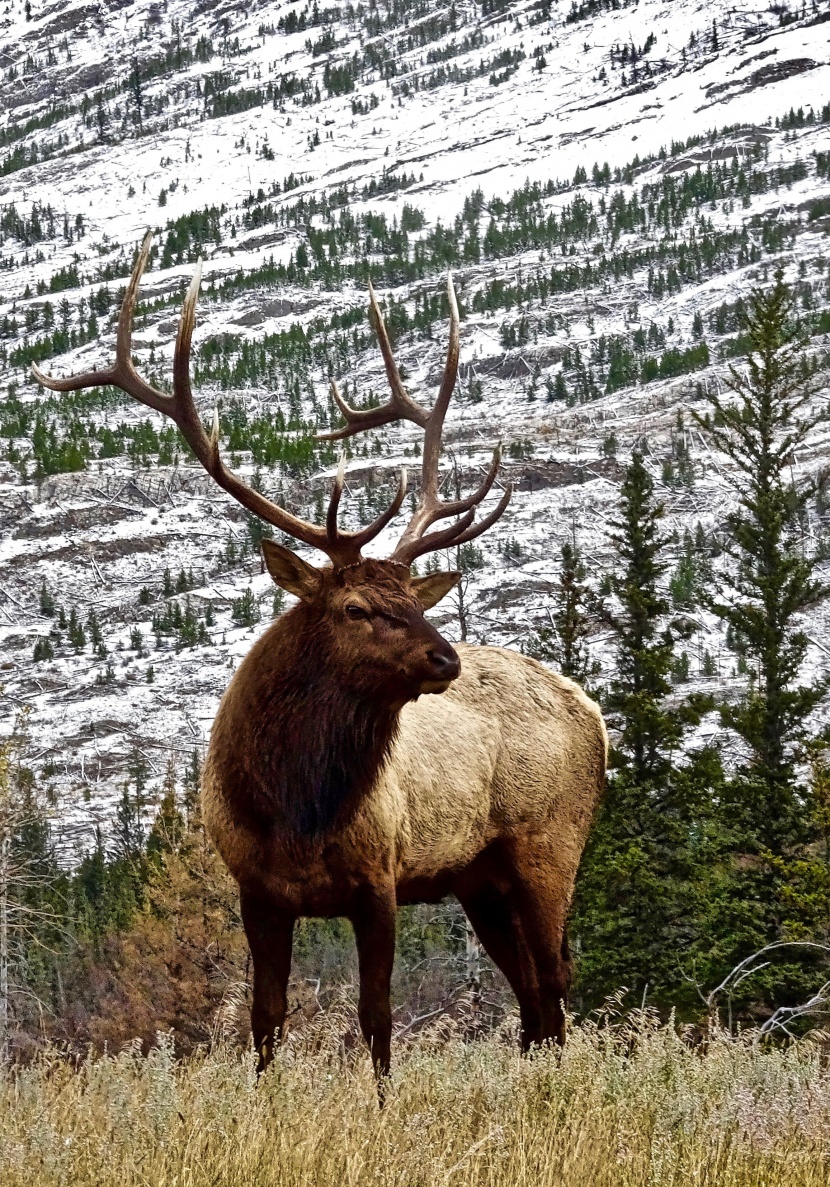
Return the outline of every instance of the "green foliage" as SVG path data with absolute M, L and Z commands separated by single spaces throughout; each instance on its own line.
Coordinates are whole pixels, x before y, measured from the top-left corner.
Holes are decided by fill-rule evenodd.
M 640 452 L 634 452 L 621 489 L 620 518 L 614 523 L 612 542 L 622 570 L 611 579 L 617 603 L 605 606 L 604 617 L 617 644 L 617 667 L 605 699 L 609 712 L 620 719 L 621 733 L 616 762 L 631 770 L 635 784 L 644 784 L 665 778 L 671 767 L 670 755 L 683 734 L 679 715 L 662 707 L 669 692 L 674 642 L 670 627 L 661 625 L 669 607 L 658 586 L 667 566 L 664 557 L 667 542 L 659 530 L 665 509 L 654 501 L 654 485 Z
M 481 569 L 485 566 L 485 559 L 484 554 L 480 547 L 470 541 L 459 546 L 456 551 L 456 562 L 459 569 L 462 573 L 467 574 L 473 571 Z
M 358 67 L 357 59 L 338 65 L 334 65 L 329 62 L 325 64 L 323 75 L 323 83 L 330 96 L 337 96 L 350 93 L 355 89 L 355 77 Z
M 177 799 L 176 772 L 175 760 L 171 757 L 168 764 L 158 810 L 147 837 L 146 850 L 149 861 L 158 866 L 163 855 L 175 853 L 184 841 L 186 824 Z
M 693 751 L 677 761 L 685 732 L 709 706 L 698 697 L 678 702 L 678 688 L 690 677 L 688 652 L 674 648 L 680 623 L 672 624 L 659 589 L 667 567 L 651 480 L 636 455 L 626 475 L 615 543 L 624 571 L 609 582 L 617 598 L 606 613 L 618 647 L 616 671 L 605 699 L 620 735 L 607 794 L 582 864 L 573 925 L 580 947 L 579 992 L 587 1005 L 623 984 L 658 1001 L 694 1012 L 696 987 L 717 985 L 738 962 L 769 944 L 806 943 L 803 947 L 784 947 L 731 991 L 731 1011 L 748 1014 L 803 1002 L 822 980 L 815 944 L 827 943 L 830 912 L 830 800 L 825 738 L 809 739 L 811 716 L 826 694 L 824 681 L 798 684 L 808 645 L 799 618 L 828 596 L 816 573 L 817 558 L 805 551 L 802 522 L 811 483 L 793 483 L 790 462 L 824 412 L 812 405 L 808 371 L 801 362 L 805 332 L 794 323 L 794 298 L 779 275 L 770 291 L 755 291 L 737 318 L 750 347 L 746 370 L 730 372 L 731 401 L 710 394 L 711 413 L 699 423 L 731 463 L 739 502 L 728 518 L 718 573 L 711 571 L 712 545 L 701 528 L 685 538 L 669 587 L 675 608 L 685 612 L 702 603 L 721 617 L 740 672 L 751 676 L 742 696 L 719 706 L 723 723 L 740 735 L 747 756 L 736 772 L 725 778 L 714 751 Z M 716 665 L 708 653 L 703 656 L 703 675 L 714 676 Z M 803 779 L 803 759 L 810 759 L 810 780 Z
M 37 639 L 34 646 L 33 654 L 33 658 L 36 663 L 44 662 L 54 658 L 54 650 L 53 645 L 49 637 L 45 636 Z
M 195 610 L 188 595 L 182 605 L 181 601 L 171 597 L 166 603 L 163 609 L 156 612 L 152 619 L 152 628 L 156 638 L 156 643 L 159 647 L 163 638 L 172 636 L 177 651 L 187 647 L 208 644 L 210 640 L 204 613 Z
M 239 626 L 249 627 L 259 622 L 261 616 L 259 606 L 250 586 L 239 598 L 232 601 L 231 612 L 233 621 Z
M 592 627 L 588 611 L 589 592 L 585 584 L 586 571 L 575 542 L 566 542 L 561 549 L 561 565 L 549 626 L 542 626 L 532 633 L 522 647 L 533 658 L 555 663 L 563 675 L 584 684 L 596 670 L 590 659 L 587 642 Z
M 689 1006 L 695 997 L 684 975 L 683 956 L 699 938 L 706 909 L 706 874 L 718 851 L 712 839 L 714 806 L 711 795 L 721 781 L 720 763 L 714 751 L 694 752 L 682 766 L 676 759 L 687 726 L 698 721 L 704 706 L 691 700 L 680 707 L 671 706 L 672 680 L 688 675 L 688 657 L 676 655 L 666 599 L 660 594 L 668 542 L 660 531 L 663 507 L 655 501 L 653 483 L 640 453 L 634 452 L 622 483 L 620 512 L 611 541 L 620 560 L 620 572 L 610 581 L 615 600 L 603 609 L 616 646 L 615 672 L 604 697 L 611 723 L 619 731 L 606 793 L 580 872 L 573 925 L 583 954 L 579 964 L 579 993 L 591 1004 L 622 985 L 660 1001 Z
M 609 796 L 589 851 L 577 915 L 583 992 L 592 1000 L 623 983 L 650 988 L 660 1002 L 694 1000 L 682 971 L 711 985 L 737 956 L 771 936 L 818 936 L 828 915 L 824 759 L 815 759 L 809 786 L 800 773 L 806 714 L 824 690 L 796 686 L 804 649 L 796 617 L 822 594 L 801 541 L 807 487 L 787 490 L 784 454 L 777 502 L 750 493 L 726 532 L 735 617 L 724 616 L 737 673 L 752 678 L 747 698 L 722 710 L 752 752 L 746 772 L 726 785 L 711 754 L 678 759 L 696 709 L 680 702 L 695 651 L 681 649 L 690 616 L 715 588 L 711 539 L 687 534 L 671 553 L 659 530 L 659 512 L 642 458 L 627 473 L 616 537 L 618 572 L 597 577 L 619 662 L 605 699 L 620 732 Z M 459 265 L 471 279 L 459 293 L 462 313 L 496 314 L 503 350 L 522 350 L 547 333 L 568 340 L 548 375 L 536 370 L 526 392 L 569 405 L 631 386 L 680 377 L 758 348 L 740 302 L 695 312 L 689 345 L 667 327 L 626 314 L 625 328 L 579 347 L 559 311 L 562 294 L 639 284 L 655 301 L 788 248 L 794 227 L 779 210 L 729 229 L 719 210 L 829 172 L 830 153 L 770 164 L 760 143 L 735 156 L 639 182 L 640 159 L 620 168 L 579 166 L 572 183 L 551 180 L 488 198 L 476 188 L 448 221 L 429 224 L 423 211 L 407 202 L 397 216 L 359 206 L 424 181 L 398 167 L 385 169 L 361 189 L 341 183 L 324 192 L 306 192 L 311 177 L 293 174 L 247 198 L 238 212 L 212 206 L 168 222 L 154 260 L 164 268 L 191 262 L 230 235 L 276 226 L 288 241 L 285 256 L 206 282 L 207 294 L 222 302 L 250 292 L 256 300 L 283 284 L 335 291 L 367 282 L 412 286 L 409 298 L 388 301 L 386 311 L 392 341 L 431 334 L 446 310 L 443 297 L 427 291 L 438 271 Z M 198 344 L 194 379 L 234 394 L 220 406 L 224 448 L 263 469 L 265 485 L 308 475 L 335 460 L 334 448 L 314 444 L 313 432 L 335 424 L 336 410 L 314 391 L 323 369 L 345 387 L 361 354 L 374 345 L 360 304 L 327 317 L 307 317 L 278 334 L 223 333 Z M 12 390 L 0 409 L 9 462 L 39 478 L 127 455 L 135 466 L 168 465 L 189 452 L 174 428 L 89 415 L 120 404 L 113 391 L 20 401 Z M 366 48 L 350 58 L 335 58 L 334 9 L 295 8 L 278 19 L 280 33 L 309 32 L 325 94 L 348 95 L 374 71 L 397 96 L 463 79 L 450 60 L 484 43 L 486 28 L 421 52 L 432 72 L 396 78 L 408 51 L 444 37 L 464 15 L 451 10 L 415 20 L 403 35 L 387 36 L 413 9 L 407 0 L 401 8 L 360 10 L 353 19 L 368 34 Z M 38 298 L 84 288 L 75 307 L 66 300 L 9 302 L 0 321 L 2 360 L 14 366 L 77 348 L 108 330 L 128 264 L 124 250 L 95 267 L 75 261 L 36 281 Z M 76 885 L 82 937 L 129 925 L 145 904 L 141 853 L 173 853 L 180 837 L 175 794 L 165 792 L 163 829 L 149 837 L 137 773 L 121 797 L 118 847 L 99 845 L 83 866 L 91 894 Z M 227 34 L 219 51 L 204 37 L 191 49 L 177 33 L 164 55 L 133 62 L 117 83 L 148 128 L 153 115 L 148 81 L 194 61 L 215 63 L 211 72 L 193 74 L 208 119 L 264 104 L 316 103 L 314 80 L 287 75 L 240 88 Z M 578 554 L 564 552 L 551 622 L 527 641 L 527 650 L 582 681 L 588 677 L 586 591 Z M 116 679 L 94 610 L 84 628 L 74 608 L 58 608 L 44 580 L 39 608 L 54 629 L 34 645 L 38 663 L 92 645 L 105 683 Z M 184 570 L 165 573 L 153 633 L 182 647 L 208 642 L 213 609 L 195 607 L 185 596 L 200 580 Z M 27 251 L 61 236 L 60 218 L 48 204 L 0 211 L 0 235 Z M 8 160 L 9 169 L 26 167 L 67 146 L 32 139 L 23 122 L 0 129 L 0 145 L 24 141 Z M 666 486 L 689 487 L 695 478 L 681 421 L 661 466 Z M 499 86 L 525 55 L 498 47 L 468 68 Z M 104 88 L 76 110 L 105 138 L 117 133 Z M 732 422 L 715 407 L 711 431 L 740 442 L 754 424 L 738 390 L 740 416 Z M 814 308 L 824 280 L 797 289 L 813 334 L 830 331 L 829 312 Z M 233 565 L 261 543 L 262 524 L 248 516 L 243 540 L 228 543 L 223 560 Z M 799 108 L 775 122 L 788 130 L 830 121 L 830 105 L 820 114 Z M 631 71 L 654 42 L 612 47 L 612 63 Z M 231 607 L 236 624 L 254 626 L 260 609 L 250 588 Z M 803 973 L 795 963 L 783 981 L 767 975 L 758 993 L 769 1002 L 777 985 L 795 993 Z M 568 21 L 618 7 L 617 0 L 575 0 Z M 719 144 L 715 133 L 674 144 L 661 158 Z M 253 387 L 273 392 L 273 403 L 254 413 L 238 394 Z M 467 573 L 485 563 L 480 549 L 470 543 L 459 550 L 458 566 Z M 138 310 L 138 321 L 181 301 L 172 290 Z M 487 278 L 470 265 L 521 257 L 521 268 L 498 268 Z M 356 121 L 379 104 L 360 89 L 350 103 Z M 765 537 L 774 566 L 762 572 L 760 534 L 777 523 L 781 534 Z M 501 549 L 509 563 L 527 559 L 520 541 L 508 537 Z M 537 443 L 515 440 L 508 451 L 516 462 L 532 455 Z M 828 204 L 819 196 L 804 206 L 812 230 Z M 77 111 L 54 100 L 38 127 Z M 464 389 L 471 404 L 482 400 L 482 385 L 471 369 Z M 85 234 L 84 223 L 65 218 L 64 242 Z M 529 23 L 552 19 L 549 2 L 529 9 Z M 314 953 L 343 938 L 321 926 Z M 481 14 L 508 14 L 505 0 L 486 0 Z M 141 655 L 145 636 L 133 626 L 129 646 Z M 700 672 L 712 678 L 717 667 L 707 651 Z M 601 451 L 614 457 L 617 437 L 609 433 Z M 158 597 L 144 586 L 138 603 L 148 605 Z M 283 592 L 274 592 L 273 614 L 283 610 Z M 801 432 L 795 416 L 784 434 Z M 266 141 L 256 151 L 273 160 Z M 298 190 L 291 203 L 274 198 Z
M 727 516 L 728 537 L 724 548 L 731 563 L 725 573 L 730 598 L 712 597 L 712 609 L 738 636 L 759 679 L 738 705 L 722 709 L 723 721 L 738 733 L 750 749 L 751 759 L 745 767 L 747 807 L 753 817 L 757 843 L 779 855 L 799 834 L 800 811 L 796 789 L 796 745 L 804 738 L 807 719 L 827 690 L 823 680 L 804 687 L 796 683 L 809 645 L 798 615 L 823 600 L 830 591 L 816 576 L 817 558 L 804 552 L 802 527 L 804 511 L 816 488 L 809 482 L 793 485 L 791 467 L 794 454 L 825 415 L 823 409 L 808 410 L 812 392 L 803 380 L 802 355 L 806 334 L 795 322 L 792 295 L 779 272 L 771 291 L 754 290 L 741 322 L 751 345 L 744 372 L 731 367 L 727 387 L 736 397 L 730 404 L 713 392 L 708 395 L 712 413 L 698 421 L 736 468 L 740 482 L 738 507 Z
M 68 624 L 68 632 L 69 640 L 76 652 L 80 652 L 86 646 L 86 634 L 82 625 L 78 618 L 74 605 L 71 609 Z
M 54 616 L 55 612 L 55 604 L 54 597 L 46 582 L 44 577 L 41 584 L 39 604 L 41 614 L 50 617 Z
M 711 547 L 708 542 L 702 525 L 698 523 L 694 536 L 687 529 L 684 535 L 681 554 L 676 567 L 669 579 L 669 591 L 673 607 L 678 610 L 691 610 L 699 605 L 707 598 L 714 577 L 710 556 Z
M 195 211 L 167 223 L 160 261 L 161 268 L 168 268 L 175 264 L 192 263 L 222 242 L 221 227 L 221 218 L 226 212 L 226 206 L 217 207 L 213 206 L 200 211 Z

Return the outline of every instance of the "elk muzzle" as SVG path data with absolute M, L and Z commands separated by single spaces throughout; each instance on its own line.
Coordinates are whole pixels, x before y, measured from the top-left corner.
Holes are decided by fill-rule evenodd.
M 448 642 L 435 632 L 436 639 L 426 653 L 426 671 L 419 690 L 421 694 L 436 693 L 444 692 L 459 675 L 461 669 L 460 660 L 456 651 Z

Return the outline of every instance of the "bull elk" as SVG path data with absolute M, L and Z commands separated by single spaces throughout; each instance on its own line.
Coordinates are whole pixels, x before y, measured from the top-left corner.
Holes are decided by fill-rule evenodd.
M 119 317 L 115 366 L 58 380 L 32 368 L 41 385 L 63 392 L 109 383 L 174 421 L 205 471 L 249 512 L 330 558 L 321 570 L 275 542 L 263 541 L 264 560 L 274 582 L 299 600 L 259 638 L 234 674 L 217 712 L 203 774 L 203 821 L 240 889 L 241 913 L 253 960 L 252 1031 L 261 1069 L 268 1064 L 284 1024 L 294 922 L 300 916 L 346 916 L 354 927 L 360 971 L 359 1019 L 378 1077 L 389 1071 L 391 1034 L 390 986 L 398 905 L 457 896 L 484 948 L 512 986 L 519 1003 L 522 1047 L 565 1039 L 563 1013 L 571 974 L 565 923 L 581 854 L 604 782 L 607 740 L 601 714 L 578 686 L 519 653 L 490 646 L 451 646 L 423 616 L 458 582 L 458 572 L 411 576 L 416 557 L 473 539 L 500 517 L 510 497 L 509 487 L 492 513 L 474 523 L 476 510 L 496 480 L 499 451 L 478 491 L 452 502 L 439 499 L 439 461 L 443 423 L 458 371 L 459 317 L 451 281 L 449 348 L 438 396 L 429 411 L 405 391 L 372 288 L 369 304 L 392 394 L 384 406 L 355 411 L 332 389 L 346 426 L 323 436 L 336 440 L 404 418 L 424 430 L 420 494 L 416 509 L 389 559 L 364 558 L 361 551 L 401 510 L 407 484 L 404 470 L 392 505 L 369 526 L 349 533 L 337 526 L 345 472 L 338 470 L 324 525 L 306 523 L 244 483 L 220 458 L 218 416 L 208 434 L 201 422 L 191 393 L 189 360 L 200 274 L 197 270 L 184 301 L 174 355 L 172 395 L 157 390 L 137 375 L 130 353 L 133 307 L 152 241 L 147 234 L 127 288 Z M 454 522 L 429 531 L 438 520 Z

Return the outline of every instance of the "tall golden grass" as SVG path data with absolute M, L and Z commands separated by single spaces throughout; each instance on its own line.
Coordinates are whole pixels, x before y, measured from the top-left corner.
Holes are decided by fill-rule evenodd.
M 397 1047 L 394 1077 L 381 1112 L 364 1050 L 344 1047 L 336 1013 L 322 1020 L 318 1029 L 286 1044 L 259 1085 L 251 1055 L 220 1041 L 208 1052 L 177 1062 L 167 1036 L 145 1056 L 136 1044 L 112 1056 L 93 1056 L 74 1066 L 57 1052 L 46 1053 L 29 1067 L 8 1071 L 0 1081 L 0 1183 L 5 1187 L 310 1187 L 480 1185 L 490 1187 L 642 1187 L 814 1187 L 830 1183 L 830 1073 L 819 1044 L 807 1040 L 786 1049 L 756 1049 L 749 1035 L 712 1034 L 704 1043 L 691 1044 L 678 1029 L 642 1014 L 612 1025 L 583 1023 L 573 1027 L 564 1053 L 545 1051 L 524 1059 L 517 1053 L 512 1023 L 484 1039 L 467 1043 L 442 1023 Z

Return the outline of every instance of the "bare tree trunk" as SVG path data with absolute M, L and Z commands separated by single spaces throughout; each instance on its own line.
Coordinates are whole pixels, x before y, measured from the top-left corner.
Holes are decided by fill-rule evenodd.
M 469 921 L 465 917 L 466 951 L 466 979 L 471 998 L 472 1020 L 473 1025 L 476 1029 L 480 1023 L 481 1003 L 481 946 Z
M 467 613 L 464 596 L 466 582 L 463 576 L 456 587 L 457 606 L 457 610 L 460 628 L 460 641 L 466 642 L 468 633 L 467 622 Z M 457 567 L 461 570 L 461 563 L 460 548 L 457 548 Z
M 456 588 L 457 608 L 460 630 L 460 640 L 466 643 L 468 634 L 467 619 L 467 611 L 465 603 L 465 578 L 462 576 Z M 456 500 L 461 500 L 461 487 L 460 476 L 456 458 L 453 453 L 453 474 Z M 461 547 L 459 544 L 456 548 L 456 566 L 459 572 L 463 572 Z

